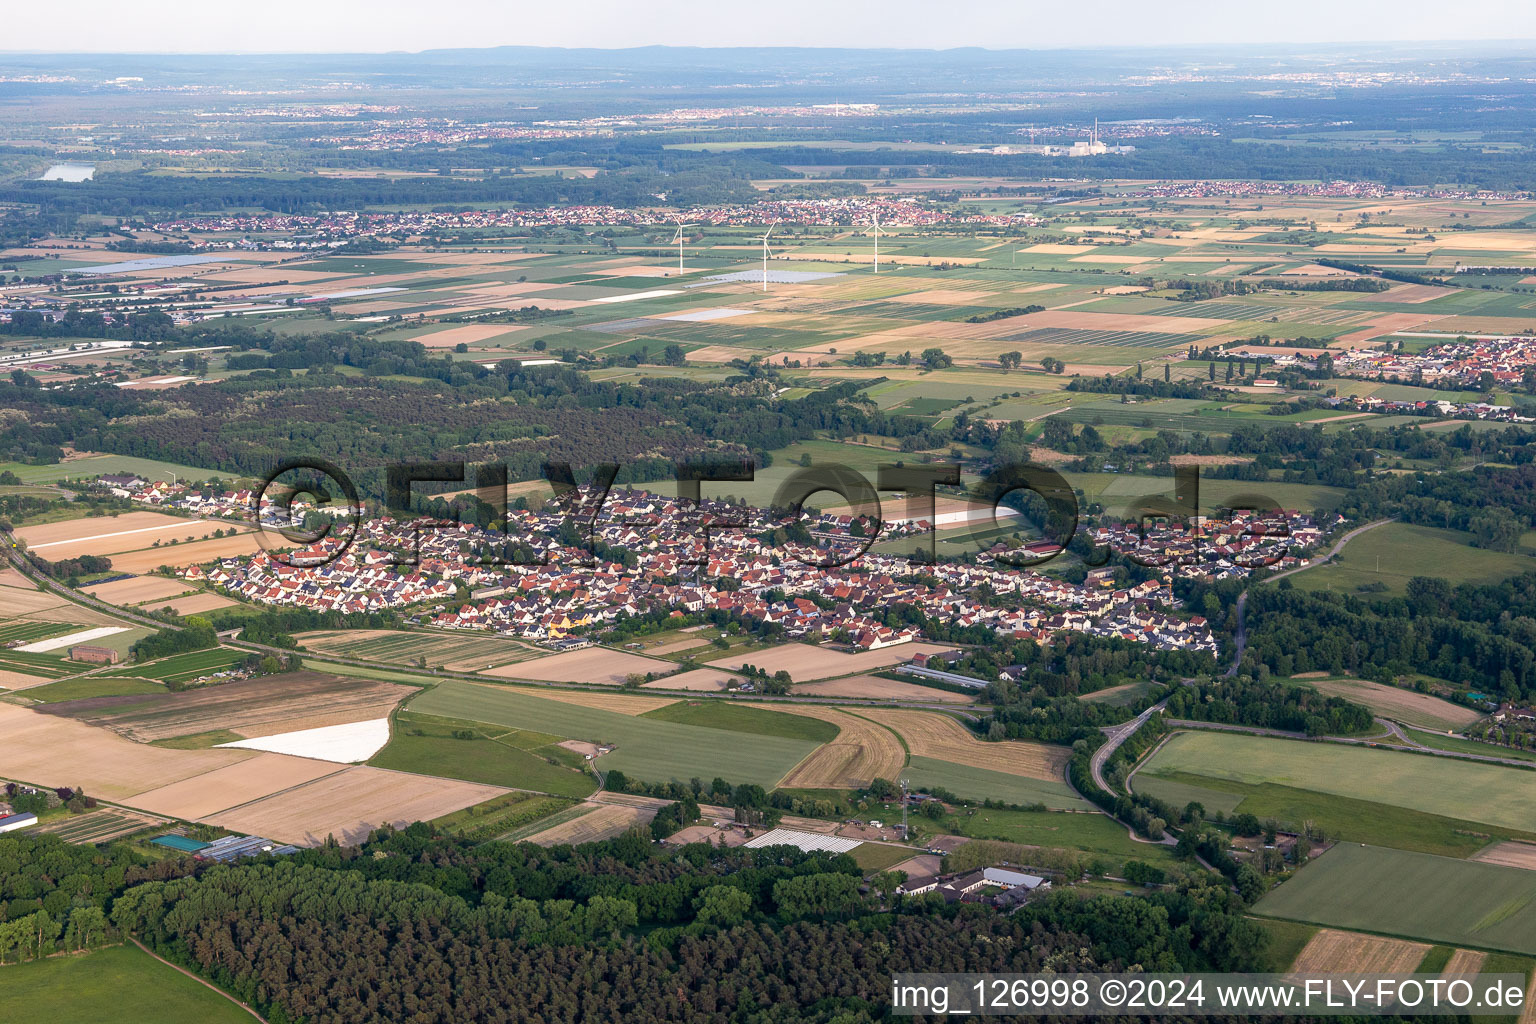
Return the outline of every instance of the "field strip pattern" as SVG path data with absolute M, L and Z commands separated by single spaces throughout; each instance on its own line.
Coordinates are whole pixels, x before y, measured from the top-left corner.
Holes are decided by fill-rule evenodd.
M 194 820 L 260 800 L 337 772 L 342 768 L 332 763 L 272 753 L 260 753 L 244 761 L 137 795 L 130 800 L 135 807 L 174 818 Z
M 864 718 L 835 708 L 810 705 L 778 705 L 752 704 L 748 707 L 779 711 L 814 718 L 836 725 L 840 729 L 836 739 L 817 748 L 779 781 L 780 787 L 812 789 L 825 788 L 840 789 L 865 787 L 876 777 L 895 781 L 905 764 L 906 754 L 898 738 L 890 729 Z
M 1525 869 L 1340 842 L 1320 855 L 1284 884 L 1270 892 L 1253 908 L 1256 914 L 1474 949 L 1491 949 L 1536 956 L 1536 874 Z
M 7 704 L 0 704 L 0 735 L 6 739 L 0 746 L 0 777 L 53 787 L 80 787 L 93 796 L 123 802 L 136 795 L 250 759 L 254 755 L 244 751 L 200 750 L 172 750 L 135 743 L 103 729 Z
M 1490 845 L 1477 853 L 1471 859 L 1478 862 L 1526 869 L 1536 871 L 1536 843 L 1517 841 L 1507 841 Z
M 912 754 L 1045 781 L 1059 782 L 1071 753 L 1065 748 L 1013 740 L 994 742 L 980 741 L 955 719 L 942 713 L 906 709 L 860 708 L 859 715 L 892 729 L 903 738 Z
M 1536 820 L 1536 784 L 1529 773 L 1515 768 L 1338 744 L 1322 744 L 1211 731 L 1194 731 L 1177 734 L 1150 759 L 1143 771 L 1151 774 L 1184 773 L 1251 785 L 1274 784 L 1391 805 L 1491 825 L 1523 830 Z
M 411 774 L 366 766 L 352 766 L 263 798 L 206 816 L 204 820 L 223 827 L 258 834 L 297 845 L 318 846 L 331 835 L 344 844 L 359 844 L 373 829 L 387 825 L 403 827 L 417 820 L 428 821 L 510 792 L 505 788 Z
M 408 710 L 442 717 L 537 731 L 564 738 L 610 744 L 615 748 L 601 759 L 602 770 L 620 769 L 632 777 L 658 781 L 682 781 L 719 776 L 733 782 L 759 782 L 780 778 L 820 745 L 814 740 L 766 735 L 744 736 L 738 732 L 659 720 L 566 702 L 515 688 L 446 680 L 411 700 Z M 663 700 L 615 693 L 628 700 Z
M 578 706 L 613 712 L 634 717 L 677 703 L 677 697 L 653 697 L 641 695 L 547 688 L 533 694 L 525 690 L 511 690 L 541 699 Z M 490 684 L 472 684 L 505 691 L 510 688 Z
M 1412 973 L 1430 949 L 1430 944 L 1339 930 L 1324 927 L 1311 939 L 1296 958 L 1291 969 L 1294 974 L 1331 973 L 1362 974 Z
M 655 815 L 655 808 L 608 804 L 588 804 L 588 812 L 568 820 L 557 823 L 528 837 L 526 841 L 546 846 L 595 842 L 620 835 L 632 828 L 648 823 Z

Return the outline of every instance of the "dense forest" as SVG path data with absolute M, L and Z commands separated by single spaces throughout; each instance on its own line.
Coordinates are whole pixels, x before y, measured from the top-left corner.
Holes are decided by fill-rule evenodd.
M 1234 892 L 1197 870 L 1185 881 L 1132 898 L 1059 893 L 1042 896 L 1012 916 L 926 897 L 892 901 L 880 891 L 860 892 L 860 871 L 847 855 L 807 854 L 788 847 L 725 850 L 703 845 L 657 850 L 642 832 L 577 848 L 458 843 L 418 824 L 401 832 L 381 831 L 358 849 L 329 846 L 278 860 L 210 867 L 187 860 L 149 864 L 124 847 L 79 848 L 44 835 L 0 838 L 0 909 L 19 935 L 41 936 L 7 950 L 10 960 L 135 937 L 261 1009 L 273 1024 L 359 1024 L 366 1021 L 473 1022 L 584 1020 L 791 1022 L 876 1020 L 885 1015 L 892 973 L 910 971 L 1252 970 L 1260 965 L 1268 939 Z
M 281 459 L 323 456 L 351 473 L 366 496 L 384 497 L 384 465 L 429 460 L 506 463 L 511 480 L 537 479 L 545 461 L 567 461 L 583 472 L 603 462 L 618 463 L 618 484 L 672 478 L 676 462 L 709 455 L 754 456 L 759 467 L 770 464 L 770 452 L 822 432 L 841 437 L 865 432 L 910 437 L 928 429 L 923 420 L 882 412 L 851 383 L 826 388 L 793 401 L 773 401 L 771 382 L 737 379 L 714 385 L 661 376 L 620 383 L 598 381 L 565 366 L 527 368 L 511 359 L 492 369 L 431 355 L 416 342 L 383 342 L 344 333 L 288 338 L 235 332 L 206 334 L 265 357 L 277 368 L 193 388 L 139 395 L 108 386 L 52 392 L 0 380 L 0 402 L 17 412 L 0 425 L 0 457 L 37 462 L 58 460 L 65 445 L 262 476 Z M 340 373 L 339 368 L 360 368 L 362 377 Z M 418 381 L 387 379 L 399 375 L 423 378 Z
M 1413 577 L 1404 597 L 1377 600 L 1329 592 L 1308 592 L 1292 587 L 1289 580 L 1251 590 L 1248 603 L 1249 633 L 1244 665 L 1285 676 L 1312 671 L 1345 672 L 1384 683 L 1423 673 L 1511 700 L 1528 699 L 1536 692 L 1536 574 L 1529 573 L 1493 585 L 1465 584 L 1454 588 L 1438 577 Z

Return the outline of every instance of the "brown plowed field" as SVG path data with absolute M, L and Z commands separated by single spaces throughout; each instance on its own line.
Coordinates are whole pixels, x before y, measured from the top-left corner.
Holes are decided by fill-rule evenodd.
M 799 684 L 793 689 L 796 696 L 836 697 L 898 700 L 910 702 L 921 702 L 967 704 L 974 702 L 974 698 L 965 695 L 871 675 L 857 675 L 846 677 Z
M 209 535 L 216 529 L 245 531 L 249 528 L 243 524 L 189 519 L 147 511 L 124 513 L 115 517 L 92 517 L 23 527 L 16 532 L 39 557 L 54 561 L 85 555 L 111 555 L 150 547 L 160 540 L 163 549 L 170 539 L 184 540 L 188 535 L 199 539 Z M 113 568 L 121 568 L 114 557 Z
M 751 664 L 772 674 L 781 670 L 788 671 L 794 681 L 799 682 L 833 678 L 887 667 L 907 661 L 919 654 L 937 653 L 945 649 L 937 644 L 907 643 L 869 651 L 847 653 L 807 644 L 791 643 L 770 650 L 754 652 L 746 656 L 725 657 L 710 663 L 710 667 L 738 671 L 744 664 Z
M 211 815 L 218 811 L 254 801 L 341 770 L 340 766 L 332 763 L 274 753 L 260 753 L 248 760 L 139 794 L 132 799 L 134 806 L 174 818 L 193 820 Z
M 509 792 L 503 788 L 384 770 L 366 766 L 353 766 L 260 800 L 209 816 L 211 823 L 299 845 L 320 846 L 330 834 L 343 844 L 359 843 L 374 829 L 387 824 L 402 827 L 416 821 L 431 820 Z
M 122 801 L 134 795 L 250 759 L 255 754 L 241 750 L 173 750 L 134 743 L 110 732 L 72 720 L 0 703 L 0 777 L 55 787 L 80 787 L 93 796 Z
M 42 713 L 80 720 L 142 742 L 226 729 L 250 737 L 386 717 L 395 705 L 418 690 L 403 685 L 304 671 L 219 684 L 186 691 L 93 698 L 48 704 Z
M 912 754 L 1041 780 L 1060 781 L 1069 755 L 1067 748 L 1020 741 L 985 742 L 977 739 L 959 722 L 945 714 L 908 709 L 868 708 L 860 710 L 859 714 L 892 728 L 904 738 Z
M 262 549 L 253 532 L 236 536 L 129 551 L 111 556 L 112 566 L 115 571 L 139 573 L 151 572 L 163 565 L 182 567 L 210 562 L 222 558 L 255 554 Z M 199 529 L 198 536 L 208 531 Z
M 647 688 L 675 690 L 686 690 L 704 692 L 719 692 L 744 682 L 744 677 L 724 671 L 707 668 L 700 668 L 659 679 L 643 685 Z
M 162 601 L 141 605 L 144 611 L 158 611 L 173 608 L 177 614 L 184 615 L 199 614 L 235 605 L 236 601 L 218 594 L 206 592 L 198 592 Z
M 131 579 L 119 580 L 90 587 L 82 588 L 84 592 L 110 604 L 129 605 L 179 596 L 194 588 L 185 582 L 161 577 L 136 577 Z

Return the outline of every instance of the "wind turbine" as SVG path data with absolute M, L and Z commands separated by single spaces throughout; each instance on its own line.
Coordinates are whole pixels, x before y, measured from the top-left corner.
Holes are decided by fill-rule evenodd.
M 683 250 L 684 240 L 683 230 L 694 225 L 683 223 L 680 219 L 677 223 L 677 231 L 673 241 L 678 245 L 679 272 L 680 276 L 685 273 L 684 266 L 684 254 Z
M 880 228 L 878 220 L 878 210 L 872 214 L 872 230 L 874 241 L 874 261 L 873 272 L 878 274 L 879 268 L 879 251 L 878 242 L 880 234 Z
M 760 240 L 762 244 L 762 290 L 766 293 L 768 289 L 768 267 L 769 249 L 768 242 L 771 232 L 778 222 L 776 219 L 769 226 L 767 230 Z

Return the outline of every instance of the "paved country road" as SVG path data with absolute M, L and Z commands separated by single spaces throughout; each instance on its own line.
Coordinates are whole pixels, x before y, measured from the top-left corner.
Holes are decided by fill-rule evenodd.
M 1259 582 L 1272 582 L 1304 570 L 1313 568 L 1331 561 L 1349 541 L 1363 533 L 1389 522 L 1395 521 L 1395 517 L 1375 521 L 1356 528 L 1346 533 L 1335 542 L 1325 555 L 1300 566 L 1280 572 Z M 1234 636 L 1235 648 L 1232 662 L 1225 674 L 1230 678 L 1237 674 L 1246 645 L 1246 603 L 1249 592 L 1245 589 L 1239 596 L 1236 605 L 1237 624 Z

